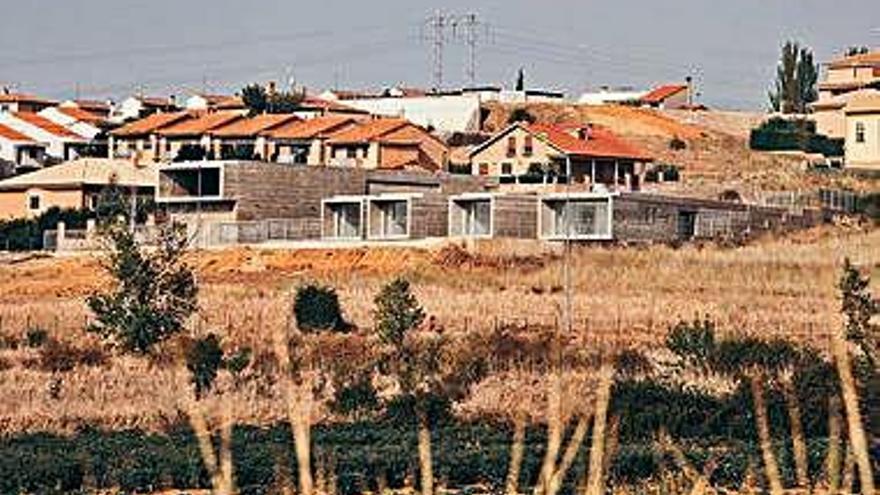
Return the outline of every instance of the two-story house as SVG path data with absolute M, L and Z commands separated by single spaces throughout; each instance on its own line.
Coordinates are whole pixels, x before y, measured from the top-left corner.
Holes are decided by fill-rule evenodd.
M 880 90 L 880 50 L 867 53 L 849 56 L 838 59 L 826 64 L 826 74 L 824 80 L 818 84 L 819 96 L 818 100 L 810 105 L 816 125 L 818 133 L 834 138 L 844 138 L 846 134 L 846 119 L 844 109 L 849 101 L 865 90 Z

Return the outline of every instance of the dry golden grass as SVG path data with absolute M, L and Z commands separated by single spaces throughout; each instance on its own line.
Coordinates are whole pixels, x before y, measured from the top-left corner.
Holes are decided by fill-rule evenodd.
M 734 249 L 709 246 L 629 248 L 588 247 L 576 249 L 573 261 L 575 288 L 573 338 L 587 349 L 603 344 L 656 344 L 676 321 L 707 315 L 717 321 L 721 332 L 759 333 L 808 340 L 823 350 L 837 320 L 838 304 L 835 285 L 844 256 L 874 271 L 874 280 L 880 280 L 880 231 L 829 227 Z M 198 253 L 191 257 L 201 282 L 200 315 L 191 325 L 191 333 L 218 332 L 227 347 L 251 346 L 257 355 L 272 355 L 272 332 L 289 324 L 292 293 L 302 280 L 315 279 L 337 286 L 348 319 L 363 329 L 370 327 L 373 296 L 390 277 L 400 274 L 410 277 L 425 310 L 450 332 L 480 332 L 492 329 L 497 322 L 519 321 L 552 325 L 559 320 L 562 297 L 562 262 L 558 255 L 532 242 L 476 244 L 467 258 L 451 258 L 442 252 L 406 249 L 315 251 L 268 251 L 244 249 Z M 178 403 L 187 378 L 172 364 L 125 357 L 111 357 L 106 364 L 53 374 L 33 365 L 37 351 L 20 348 L 0 351 L 0 432 L 43 430 L 69 431 L 84 422 L 113 427 L 160 428 L 181 418 Z M 0 337 L 2 341 L 21 340 L 27 328 L 44 327 L 52 337 L 81 347 L 101 345 L 82 330 L 89 317 L 83 300 L 87 293 L 108 283 L 94 257 L 33 260 L 0 267 Z M 270 371 L 253 371 L 254 378 L 232 388 L 229 376 L 221 376 L 221 389 L 234 405 L 232 416 L 239 423 L 264 424 L 285 418 L 283 395 Z M 479 401 L 464 408 L 471 414 L 475 407 L 489 408 L 492 401 Z M 49 389 L 60 380 L 60 390 L 54 399 Z M 504 256 L 513 249 L 521 256 L 513 261 Z

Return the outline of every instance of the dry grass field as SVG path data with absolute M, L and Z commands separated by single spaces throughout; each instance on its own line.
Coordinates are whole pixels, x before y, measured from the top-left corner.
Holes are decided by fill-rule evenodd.
M 827 227 L 776 239 L 763 239 L 745 247 L 691 246 L 675 249 L 668 247 L 577 247 L 572 260 L 575 320 L 572 331 L 582 346 L 652 344 L 662 339 L 670 325 L 682 319 L 707 316 L 717 320 L 720 332 L 756 333 L 808 340 L 822 349 L 839 323 L 835 285 L 844 256 L 873 271 L 874 281 L 880 280 L 880 231 L 875 228 Z M 305 280 L 317 280 L 337 287 L 347 318 L 365 332 L 369 330 L 373 297 L 384 283 L 399 273 L 410 278 L 433 323 L 453 332 L 482 332 L 510 322 L 554 325 L 560 318 L 563 258 L 534 244 L 491 244 L 462 247 L 450 246 L 433 250 L 398 249 L 316 250 L 305 251 L 241 249 L 193 253 L 189 261 L 196 269 L 201 288 L 199 316 L 190 326 L 193 333 L 216 332 L 228 348 L 251 347 L 257 357 L 272 354 L 272 332 L 289 326 L 293 290 Z M 34 430 L 69 431 L 84 423 L 113 427 L 161 428 L 179 420 L 180 391 L 186 389 L 186 373 L 170 362 L 112 356 L 63 372 L 44 371 L 39 365 L 39 351 L 23 346 L 28 329 L 45 329 L 51 337 L 84 350 L 101 344 L 83 330 L 89 319 L 84 300 L 88 293 L 106 286 L 98 254 L 70 257 L 26 259 L 0 264 L 0 344 L 0 413 L 0 431 L 8 433 Z M 267 424 L 284 418 L 283 402 L 270 377 L 257 376 L 232 392 L 235 420 L 247 424 Z M 257 365 L 250 373 L 262 373 Z

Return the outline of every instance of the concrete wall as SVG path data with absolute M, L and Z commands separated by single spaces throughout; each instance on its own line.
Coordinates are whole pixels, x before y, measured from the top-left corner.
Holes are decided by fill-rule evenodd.
M 536 195 L 496 195 L 493 210 L 493 234 L 496 239 L 505 237 L 527 239 L 534 239 L 538 237 L 537 215 L 538 201 Z
M 846 137 L 845 162 L 847 167 L 865 169 L 880 170 L 880 110 L 874 113 L 850 114 L 846 115 Z M 856 141 L 857 126 L 861 124 L 864 129 L 864 142 L 860 143 Z
M 426 194 L 421 197 L 413 198 L 411 212 L 412 213 L 410 238 L 415 239 L 421 239 L 433 237 L 444 237 L 448 236 L 448 204 L 446 196 L 439 194 Z

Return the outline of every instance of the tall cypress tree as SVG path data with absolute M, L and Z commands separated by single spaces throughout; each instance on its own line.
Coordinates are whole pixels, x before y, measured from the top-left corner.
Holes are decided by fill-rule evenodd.
M 814 61 L 812 50 L 806 47 L 802 47 L 796 42 L 788 41 L 782 47 L 774 88 L 769 94 L 770 105 L 773 110 L 784 113 L 806 113 L 807 105 L 818 98 L 816 87 L 818 76 L 818 68 Z

